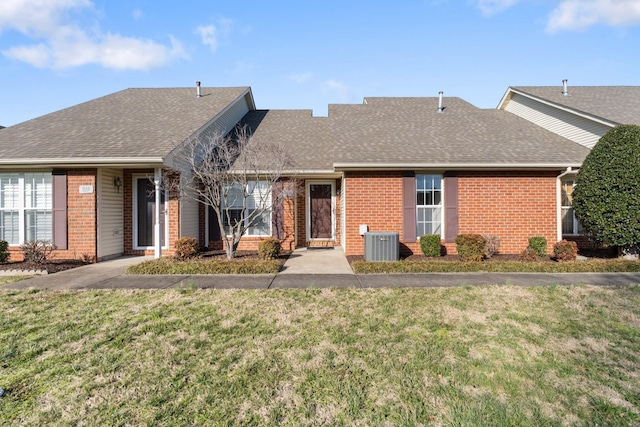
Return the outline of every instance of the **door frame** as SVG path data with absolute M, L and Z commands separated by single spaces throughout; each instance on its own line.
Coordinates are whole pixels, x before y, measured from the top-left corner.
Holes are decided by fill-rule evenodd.
M 335 241 L 336 237 L 336 184 L 335 180 L 307 180 L 305 183 L 305 196 L 306 226 L 306 241 Z M 311 238 L 311 211 L 310 206 L 311 204 L 310 185 L 331 185 L 331 238 Z
M 146 179 L 153 183 L 153 175 L 147 174 L 134 174 L 132 177 L 132 214 L 133 250 L 150 250 L 155 248 L 155 246 L 140 246 L 138 242 L 138 181 L 141 179 Z M 164 191 L 164 211 L 160 213 L 164 218 L 164 237 L 165 243 L 162 247 L 162 249 L 168 249 L 169 245 L 169 234 L 168 193 L 166 189 Z

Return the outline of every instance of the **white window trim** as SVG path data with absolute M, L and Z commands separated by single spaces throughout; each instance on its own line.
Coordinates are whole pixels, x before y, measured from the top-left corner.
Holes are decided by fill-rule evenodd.
M 305 184 L 305 202 L 306 220 L 305 218 L 306 226 L 306 241 L 322 242 L 325 241 L 335 241 L 336 237 L 336 208 L 335 204 L 336 200 L 336 184 L 334 180 L 307 180 Z M 331 185 L 331 238 L 311 238 L 311 226 L 310 197 L 310 185 Z
M 433 176 L 439 176 L 441 186 L 440 191 L 441 195 L 440 204 L 438 205 L 418 205 L 416 200 L 415 205 L 415 210 L 416 234 L 416 238 L 419 242 L 421 236 L 418 232 L 418 208 L 439 208 L 440 212 L 440 235 L 441 239 L 444 239 L 445 233 L 445 228 L 446 222 L 444 216 L 445 212 L 444 207 L 445 183 L 444 177 L 442 173 L 435 173 L 424 172 L 420 173 L 415 173 L 415 187 L 414 198 L 417 199 L 418 189 L 417 185 L 418 181 L 418 176 L 422 175 Z
M 562 204 L 562 191 L 564 182 L 569 181 L 573 182 L 572 186 L 575 190 L 576 183 L 575 180 L 575 176 L 571 176 L 569 180 L 564 178 L 560 179 L 560 227 L 560 231 L 562 236 L 577 236 L 581 235 L 579 232 L 579 224 L 577 219 L 575 215 L 575 209 L 573 209 L 572 205 L 566 205 Z M 564 225 L 562 220 L 563 216 L 563 211 L 568 209 L 572 209 L 572 233 L 564 233 L 563 226 Z
M 137 198 L 138 196 L 137 181 L 141 179 L 149 180 L 153 182 L 153 176 L 148 174 L 138 174 L 136 175 L 132 175 L 132 200 L 133 246 L 133 250 L 150 250 L 155 249 L 155 246 L 138 246 L 138 202 Z M 164 226 L 165 245 L 161 249 L 168 249 L 170 244 L 169 239 L 169 225 L 168 202 L 169 202 L 167 190 L 165 188 L 164 192 L 165 208 L 164 212 L 160 213 L 164 215 L 165 228 Z
M 273 205 L 272 194 L 269 194 L 269 202 L 270 206 L 268 208 L 269 215 L 268 222 L 269 229 L 268 234 L 248 234 L 249 230 L 252 227 L 247 227 L 242 237 L 257 238 L 264 238 L 273 236 L 273 226 L 272 213 Z M 207 234 L 208 230 L 209 218 L 208 209 L 206 209 L 206 214 Z M 224 217 L 226 210 L 226 205 L 222 204 L 221 213 Z M 224 234 L 228 238 L 232 237 L 232 234 Z M 271 193 L 273 192 L 273 188 L 268 189 Z M 254 182 L 258 182 L 256 181 L 249 181 L 249 183 Z M 245 225 L 247 220 L 245 217 Z M 226 227 L 228 225 L 222 224 Z
M 25 175 L 39 173 L 52 175 L 51 171 L 34 170 L 29 172 L 5 172 L 9 175 L 13 174 L 18 176 L 18 208 L 1 208 L 2 211 L 18 211 L 18 243 L 9 243 L 10 246 L 16 246 L 24 244 L 26 241 L 26 212 L 28 211 L 47 210 L 51 212 L 51 226 L 52 240 L 54 227 L 53 220 L 53 193 L 52 195 L 51 206 L 48 208 L 29 208 L 25 207 L 26 198 L 25 193 L 26 186 Z M 52 192 L 53 190 L 53 180 L 51 180 Z

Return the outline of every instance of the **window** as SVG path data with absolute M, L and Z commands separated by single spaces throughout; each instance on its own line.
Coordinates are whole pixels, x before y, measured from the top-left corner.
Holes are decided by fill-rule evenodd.
M 575 216 L 575 212 L 571 205 L 572 205 L 572 193 L 576 183 L 572 180 L 562 180 L 561 187 L 562 199 L 561 203 L 562 215 L 562 235 L 573 235 L 582 234 L 582 228 Z
M 224 193 L 222 210 L 226 233 L 230 236 L 232 227 L 242 220 L 244 210 L 244 220 L 246 224 L 252 222 L 244 235 L 251 236 L 271 236 L 271 193 L 269 183 L 265 181 L 250 181 L 245 189 L 238 184 L 226 188 Z
M 11 245 L 17 245 L 29 240 L 51 240 L 53 236 L 52 217 L 53 219 L 52 206 L 53 193 L 52 184 L 52 174 L 44 171 L 39 173 L 0 173 L 0 240 L 5 240 Z
M 427 234 L 442 234 L 442 177 L 439 175 L 416 175 L 416 201 L 417 237 Z

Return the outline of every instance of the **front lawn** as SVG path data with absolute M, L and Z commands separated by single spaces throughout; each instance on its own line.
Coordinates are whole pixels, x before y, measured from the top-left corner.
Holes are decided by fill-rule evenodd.
M 161 291 L 125 290 L 66 292 L 42 291 L 0 291 L 0 388 L 7 390 L 0 400 L 0 418 L 4 425 L 274 425 L 637 425 L 640 421 L 640 286 L 614 287 L 543 287 L 488 286 L 428 289 L 218 290 L 195 290 L 188 288 Z

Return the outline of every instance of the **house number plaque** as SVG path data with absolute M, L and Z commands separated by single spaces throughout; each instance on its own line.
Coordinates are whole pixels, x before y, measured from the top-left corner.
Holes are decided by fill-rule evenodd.
M 94 189 L 93 185 L 80 185 L 79 188 L 79 193 L 82 194 L 93 194 L 94 190 Z

